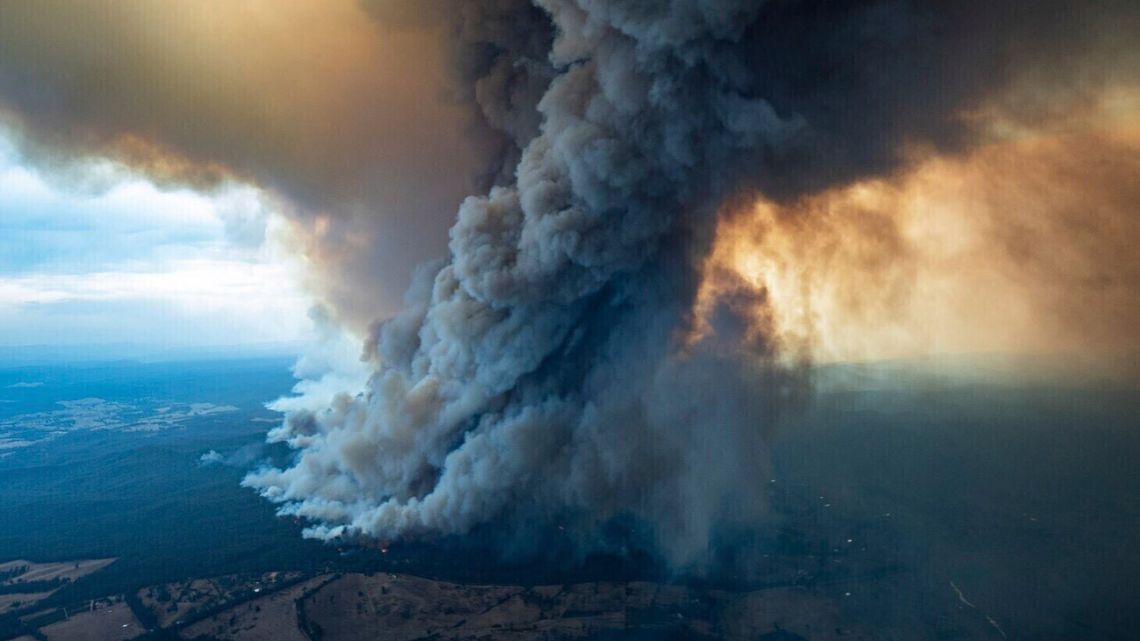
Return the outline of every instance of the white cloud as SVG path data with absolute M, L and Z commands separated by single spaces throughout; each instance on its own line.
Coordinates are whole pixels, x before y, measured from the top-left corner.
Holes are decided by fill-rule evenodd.
M 311 303 L 301 286 L 303 266 L 281 245 L 281 219 L 273 213 L 273 201 L 248 185 L 229 185 L 210 194 L 160 189 L 144 180 L 93 164 L 92 172 L 117 176 L 118 182 L 106 182 L 101 190 L 65 190 L 19 164 L 17 157 L 6 151 L 0 131 L 0 345 L 135 342 L 181 345 L 230 344 L 303 340 L 312 330 L 306 312 Z

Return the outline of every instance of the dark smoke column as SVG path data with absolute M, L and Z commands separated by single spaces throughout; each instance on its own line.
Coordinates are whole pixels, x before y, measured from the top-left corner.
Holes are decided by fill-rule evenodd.
M 1082 49 L 1085 40 L 1058 28 L 1072 16 L 1059 5 L 1026 17 L 999 3 L 812 2 L 539 0 L 540 13 L 514 2 L 432 3 L 454 12 L 464 33 L 495 51 L 471 93 L 489 124 L 522 147 L 514 177 L 463 203 L 450 234 L 450 260 L 421 270 L 402 313 L 378 326 L 371 352 L 376 368 L 366 395 L 340 399 L 330 408 L 294 414 L 270 436 L 300 450 L 293 468 L 252 473 L 245 481 L 290 514 L 312 520 L 308 534 L 325 539 L 349 533 L 386 538 L 466 531 L 482 522 L 512 516 L 576 522 L 583 531 L 623 514 L 651 526 L 661 550 L 678 564 L 699 561 L 720 524 L 753 520 L 762 512 L 767 468 L 764 437 L 785 379 L 769 365 L 772 346 L 727 303 L 713 319 L 715 334 L 696 345 L 682 344 L 698 280 L 697 268 L 725 199 L 760 190 L 782 198 L 897 166 L 900 141 L 919 139 L 945 148 L 965 144 L 963 125 L 953 115 L 996 90 L 1023 60 L 1001 43 L 1049 37 L 1051 56 Z M 511 91 L 509 74 L 534 61 L 534 38 L 512 45 L 517 34 L 548 33 L 556 33 L 542 69 Z M 523 17 L 543 21 L 533 29 L 507 29 L 503 22 L 515 6 Z M 975 63 L 972 77 L 962 75 L 962 63 Z M 528 118 L 535 94 L 539 119 Z

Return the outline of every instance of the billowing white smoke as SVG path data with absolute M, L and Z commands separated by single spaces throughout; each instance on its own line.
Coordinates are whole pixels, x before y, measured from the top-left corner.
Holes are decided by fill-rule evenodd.
M 337 397 L 327 409 L 295 412 L 270 436 L 299 450 L 291 468 L 258 470 L 244 481 L 290 513 L 312 521 L 311 536 L 365 535 L 384 538 L 465 532 L 480 524 L 511 515 L 568 524 L 585 533 L 620 515 L 650 526 L 665 556 L 682 565 L 701 559 L 720 525 L 753 522 L 762 513 L 768 476 L 764 438 L 794 378 L 770 365 L 770 347 L 726 305 L 712 320 L 716 331 L 694 346 L 683 341 L 697 281 L 695 265 L 706 251 L 715 214 L 726 199 L 747 188 L 794 192 L 895 166 L 899 142 L 916 138 L 947 145 L 960 141 L 958 109 L 981 99 L 1016 60 L 1008 56 L 980 63 L 969 32 L 992 43 L 1020 29 L 1035 37 L 1045 33 L 1059 55 L 1075 46 L 1050 29 L 1062 12 L 1028 20 L 1002 3 L 977 4 L 978 16 L 960 10 L 960 3 L 911 11 L 906 3 L 767 3 L 750 0 L 538 0 L 556 33 L 547 61 L 523 60 L 519 65 L 548 65 L 524 78 L 525 92 L 488 79 L 503 75 L 513 47 L 495 41 L 496 59 L 482 70 L 474 94 L 487 120 L 522 148 L 513 179 L 463 203 L 450 234 L 450 260 L 422 268 L 407 296 L 405 311 L 378 326 L 367 351 L 375 371 L 364 395 Z M 537 80 L 547 79 L 537 136 L 521 123 Z M 466 21 L 478 21 L 481 3 L 462 2 L 452 6 Z M 485 11 L 499 19 L 517 2 L 490 2 Z M 960 67 L 972 60 L 982 80 L 963 83 Z M 498 95 L 500 110 L 486 103 Z

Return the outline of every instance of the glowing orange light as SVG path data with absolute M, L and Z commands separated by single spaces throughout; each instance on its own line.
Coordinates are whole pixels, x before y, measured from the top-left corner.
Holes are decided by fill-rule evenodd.
M 1134 329 L 1140 321 L 1140 259 L 1131 247 L 1140 237 L 1140 102 L 1126 102 L 1113 93 L 1102 118 L 1082 117 L 1070 126 L 1004 136 L 961 156 L 929 156 L 891 177 L 870 179 L 784 203 L 761 199 L 743 211 L 725 212 L 706 263 L 688 345 L 713 332 L 709 319 L 718 303 L 746 288 L 752 292 L 748 321 L 783 356 L 808 355 L 815 360 L 872 360 L 942 353 L 1107 351 L 1140 349 Z

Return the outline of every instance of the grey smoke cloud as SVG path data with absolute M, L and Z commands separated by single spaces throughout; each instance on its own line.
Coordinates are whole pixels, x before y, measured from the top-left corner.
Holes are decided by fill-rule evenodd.
M 542 10 L 529 0 L 490 0 L 474 3 L 457 0 L 360 0 L 361 6 L 381 25 L 433 34 L 438 39 L 446 59 L 449 79 L 446 88 L 449 99 L 464 107 L 470 118 L 468 134 L 476 140 L 482 153 L 478 184 L 481 193 L 495 183 L 511 183 L 522 148 L 539 133 L 540 117 L 537 105 L 555 73 L 548 56 L 554 34 L 552 25 Z
M 241 468 L 247 469 L 261 459 L 265 458 L 265 446 L 259 443 L 255 443 L 242 446 L 226 454 L 211 449 L 199 457 L 199 464 L 203 466 L 219 465 L 228 467 Z
M 677 564 L 700 563 L 719 526 L 754 521 L 763 513 L 767 439 L 782 407 L 802 390 L 798 372 L 775 365 L 771 346 L 727 302 L 713 320 L 719 329 L 695 345 L 680 346 L 697 283 L 696 262 L 706 252 L 716 213 L 726 200 L 755 189 L 779 198 L 892 170 L 903 162 L 905 144 L 920 143 L 953 152 L 981 136 L 961 114 L 1006 98 L 1003 91 L 1062 61 L 1049 90 L 1082 91 L 1074 73 L 1102 63 L 1120 25 L 1136 23 L 1136 8 L 1106 3 L 1080 9 L 1056 3 L 1021 11 L 1011 3 L 800 2 L 540 0 L 555 33 L 547 59 L 552 76 L 537 106 L 538 135 L 507 125 L 529 115 L 530 100 L 486 102 L 477 72 L 475 99 L 490 124 L 523 146 L 513 180 L 464 201 L 450 233 L 450 260 L 419 272 L 402 312 L 376 327 L 368 352 L 376 370 L 365 394 L 337 398 L 329 408 L 294 413 L 271 437 L 299 450 L 293 467 L 258 471 L 245 481 L 290 514 L 315 522 L 307 533 L 320 538 L 356 535 L 391 537 L 460 533 L 491 520 L 514 515 L 571 521 L 584 532 L 623 514 L 651 525 L 660 549 Z M 529 41 L 497 43 L 489 74 L 505 59 L 527 70 L 535 60 Z M 462 20 L 477 24 L 511 3 L 463 3 Z M 1017 119 L 1039 118 L 1035 105 L 1002 105 Z

